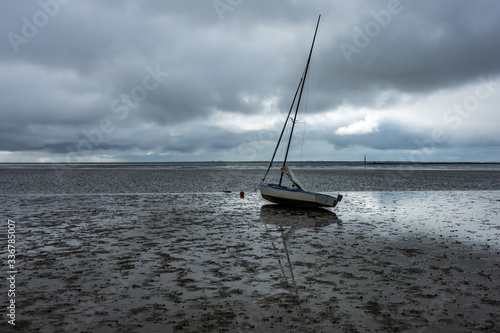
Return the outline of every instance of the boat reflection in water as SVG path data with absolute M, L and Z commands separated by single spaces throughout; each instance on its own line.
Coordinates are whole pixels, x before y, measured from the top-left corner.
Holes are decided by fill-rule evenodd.
M 283 278 L 275 287 L 281 288 L 284 292 L 277 292 L 275 300 L 281 304 L 285 304 L 289 311 L 294 310 L 300 312 L 303 300 L 299 295 L 300 288 L 297 285 L 294 270 L 294 261 L 297 265 L 297 260 L 291 261 L 289 245 L 298 245 L 297 240 L 302 239 L 298 237 L 292 240 L 295 231 L 307 228 L 315 229 L 322 228 L 332 224 L 341 224 L 341 221 L 334 212 L 322 208 L 312 209 L 305 209 L 286 207 L 272 204 L 262 206 L 260 212 L 260 221 L 265 224 L 273 251 L 273 257 L 277 258 L 278 262 Z M 301 250 L 302 244 L 296 248 L 292 248 L 293 252 Z
M 338 224 L 342 223 L 335 213 L 329 210 L 321 208 L 312 209 L 302 208 L 295 208 L 284 206 L 269 204 L 261 207 L 260 216 L 260 221 L 268 225 L 276 225 L 284 227 L 292 227 L 292 229 L 301 228 L 307 228 L 324 227 L 334 223 Z

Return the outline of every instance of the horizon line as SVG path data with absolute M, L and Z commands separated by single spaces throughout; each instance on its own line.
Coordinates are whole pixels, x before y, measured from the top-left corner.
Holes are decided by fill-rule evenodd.
M 67 165 L 90 164 L 142 164 L 175 163 L 269 163 L 269 161 L 261 160 L 263 161 L 253 161 L 231 160 L 207 160 L 203 161 L 199 161 L 113 161 L 115 162 L 107 161 L 102 161 L 98 162 L 94 161 L 78 162 L 0 162 L 0 164 L 63 164 Z M 361 161 L 357 160 L 351 161 L 340 161 L 318 160 L 307 160 L 305 161 L 288 161 L 288 163 L 344 163 L 367 164 L 365 165 L 374 164 L 500 164 L 500 161 L 457 161 L 453 162 L 447 161 L 413 161 L 415 162 L 407 161 L 393 161 L 389 160 L 383 161 Z M 278 164 L 283 161 L 278 161 L 272 164 Z

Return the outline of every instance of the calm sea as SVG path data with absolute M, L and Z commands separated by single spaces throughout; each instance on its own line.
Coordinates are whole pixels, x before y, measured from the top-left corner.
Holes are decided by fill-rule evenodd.
M 254 191 L 261 180 L 267 167 L 267 163 L 259 162 L 194 162 L 192 163 L 99 163 L 77 164 L 0 164 L 0 194 L 68 194 L 91 193 L 193 193 Z M 463 163 L 441 164 L 396 164 L 384 163 L 363 165 L 358 163 L 311 162 L 290 163 L 296 175 L 307 189 L 314 191 L 333 192 L 354 191 L 449 191 L 500 190 L 500 164 L 490 163 L 467 164 Z M 277 171 L 270 173 L 266 181 L 277 182 Z

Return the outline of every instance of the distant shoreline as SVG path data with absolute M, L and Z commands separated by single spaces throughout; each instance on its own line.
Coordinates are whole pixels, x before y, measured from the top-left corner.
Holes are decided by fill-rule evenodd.
M 267 161 L 165 161 L 163 162 L 77 162 L 73 163 L 61 162 L 0 162 L 0 165 L 50 165 L 54 166 L 63 165 L 147 165 L 170 164 L 242 164 L 240 163 L 249 164 L 263 164 L 270 163 Z M 367 161 L 366 163 L 362 161 L 289 161 L 290 164 L 339 164 L 368 165 L 449 165 L 472 165 L 477 164 L 482 165 L 486 165 L 490 164 L 495 165 L 500 164 L 500 162 L 419 162 L 397 161 Z M 280 161 L 276 161 L 273 165 L 279 165 Z

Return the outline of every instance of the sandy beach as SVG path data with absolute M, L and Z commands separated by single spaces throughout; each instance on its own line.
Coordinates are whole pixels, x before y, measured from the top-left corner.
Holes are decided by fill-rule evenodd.
M 346 192 L 340 205 L 333 210 L 291 210 L 269 205 L 254 191 L 241 200 L 238 193 L 126 194 L 35 194 L 2 195 L 2 215 L 17 222 L 16 331 L 31 332 L 331 332 L 500 332 L 500 191 L 402 191 L 398 192 Z M 7 322 L 5 304 L 1 331 L 14 331 Z

